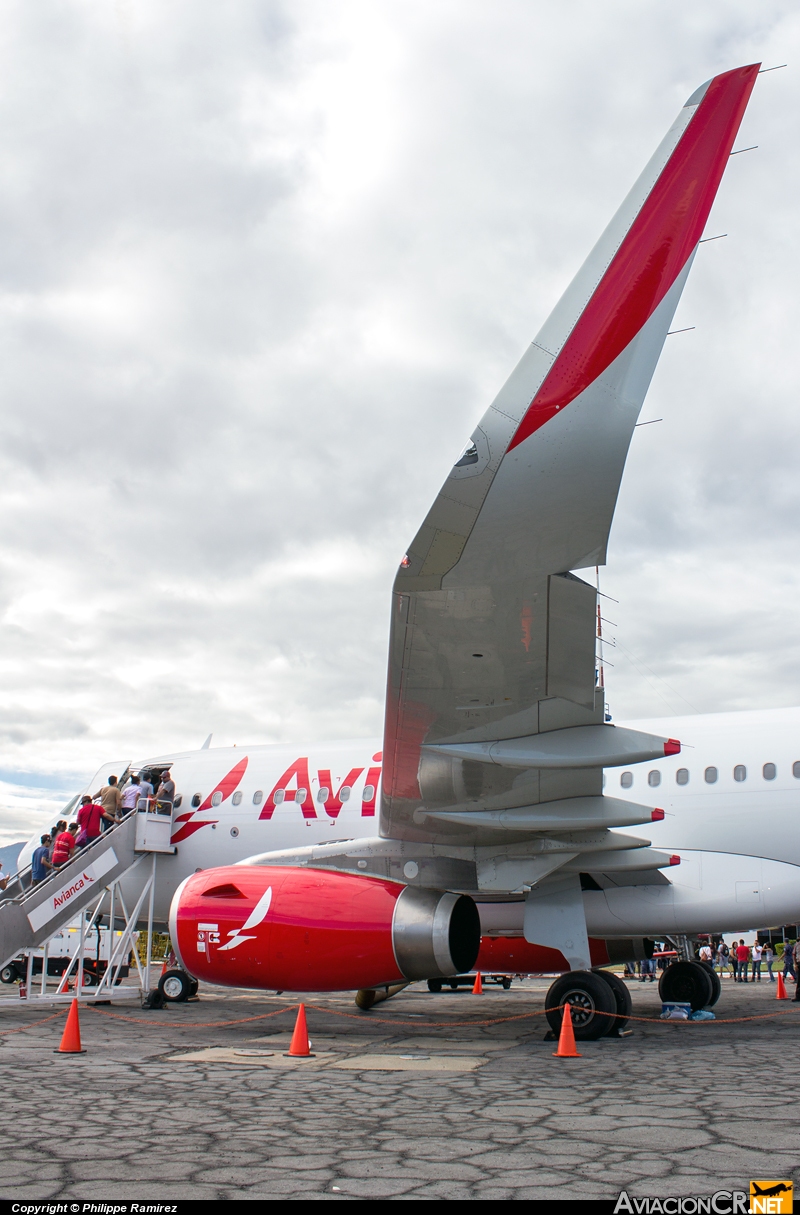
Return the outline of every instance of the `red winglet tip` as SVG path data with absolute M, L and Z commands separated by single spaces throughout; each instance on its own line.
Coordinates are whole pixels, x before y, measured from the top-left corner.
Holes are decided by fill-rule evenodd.
M 669 865 L 672 866 L 681 864 L 681 859 L 679 855 L 671 855 L 669 859 Z
M 681 752 L 681 744 L 679 740 L 673 739 L 668 739 L 664 745 L 664 755 L 667 756 L 678 754 Z
M 661 808 L 654 808 L 651 813 L 651 821 L 659 821 L 663 820 L 665 816 L 665 811 Z

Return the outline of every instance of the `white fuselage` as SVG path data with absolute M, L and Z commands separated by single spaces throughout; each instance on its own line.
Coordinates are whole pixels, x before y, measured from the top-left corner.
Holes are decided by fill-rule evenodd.
M 681 864 L 667 870 L 668 883 L 642 886 L 611 886 L 584 894 L 588 930 L 591 936 L 652 936 L 773 926 L 800 920 L 800 708 L 657 719 L 624 724 L 666 737 L 680 738 L 683 753 L 648 764 L 606 770 L 605 789 L 609 795 L 665 810 L 665 818 L 640 829 L 656 848 L 681 855 Z M 317 843 L 378 835 L 380 744 L 376 739 L 317 744 L 307 749 L 281 745 L 211 749 L 163 756 L 151 763 L 170 762 L 181 802 L 174 812 L 175 855 L 159 857 L 155 915 L 165 922 L 173 893 L 182 880 L 193 872 L 236 862 L 253 855 Z M 486 929 L 522 931 L 522 902 L 481 904 Z M 31 840 L 19 858 L 24 865 L 35 843 Z M 705 778 L 710 768 L 717 769 L 716 781 Z M 95 794 L 99 781 L 86 787 Z

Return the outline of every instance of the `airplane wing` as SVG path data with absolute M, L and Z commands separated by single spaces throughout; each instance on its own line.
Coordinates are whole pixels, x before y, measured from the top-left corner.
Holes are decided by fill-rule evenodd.
M 750 65 L 716 76 L 693 93 L 590 255 L 477 427 L 412 542 L 394 583 L 385 731 L 380 837 L 478 861 L 478 888 L 512 890 L 561 869 L 623 874 L 668 865 L 671 858 L 645 851 L 648 841 L 608 830 L 652 815 L 602 796 L 602 768 L 661 757 L 680 749 L 674 742 L 607 725 L 602 692 L 596 685 L 596 590 L 572 571 L 602 563 L 630 439 L 760 66 Z

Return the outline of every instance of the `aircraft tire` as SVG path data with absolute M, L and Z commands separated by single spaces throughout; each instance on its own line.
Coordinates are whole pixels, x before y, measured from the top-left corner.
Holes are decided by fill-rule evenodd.
M 617 1017 L 610 1028 L 620 1032 L 625 1028 L 632 1013 L 632 1000 L 629 989 L 621 979 L 614 973 L 603 969 L 599 969 L 593 973 L 601 977 L 611 988 L 615 998 L 617 1010 Z
M 183 969 L 172 969 L 165 972 L 161 977 L 158 984 L 158 989 L 163 999 L 170 1003 L 185 1002 L 192 993 L 193 980 Z
M 570 1004 L 571 1019 L 576 1040 L 596 1040 L 607 1034 L 616 1022 L 617 1002 L 612 985 L 591 971 L 575 971 L 559 977 L 551 986 L 547 994 L 545 1004 L 546 1016 L 551 1029 L 556 1036 L 560 1033 L 562 1017 L 562 1006 L 567 1000 Z
M 429 979 L 427 983 L 428 991 L 435 994 L 442 992 L 442 981 L 439 979 Z
M 706 1007 L 711 1003 L 714 989 L 709 971 L 702 963 L 695 961 L 678 961 L 671 964 L 663 973 L 659 982 L 659 995 L 662 1001 L 678 1001 L 690 1004 L 694 1012 Z
M 708 1006 L 713 1007 L 719 999 L 721 994 L 721 981 L 719 976 L 713 968 L 712 964 L 704 961 L 699 964 L 706 968 L 710 975 L 712 980 L 712 996 Z

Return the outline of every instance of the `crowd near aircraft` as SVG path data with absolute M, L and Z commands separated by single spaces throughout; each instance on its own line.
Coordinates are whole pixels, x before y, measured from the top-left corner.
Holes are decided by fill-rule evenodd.
M 174 855 L 160 860 L 155 904 L 186 975 L 224 985 L 296 991 L 358 990 L 362 1006 L 410 980 L 438 983 L 467 970 L 562 972 L 549 992 L 548 1006 L 570 1001 L 578 1037 L 596 1037 L 620 1027 L 630 1009 L 628 990 L 604 965 L 648 956 L 654 940 L 800 920 L 800 845 L 792 842 L 800 782 L 799 710 L 716 715 L 618 725 L 609 721 L 596 658 L 597 587 L 577 574 L 602 563 L 631 436 L 758 73 L 757 63 L 718 75 L 693 92 L 583 266 L 478 425 L 399 566 L 392 597 L 384 739 L 293 747 L 213 748 L 102 768 L 88 788 L 92 794 L 110 771 L 170 770 L 180 793 L 173 812 Z M 665 994 L 703 1008 L 719 996 L 719 978 L 687 955 L 661 979 Z

